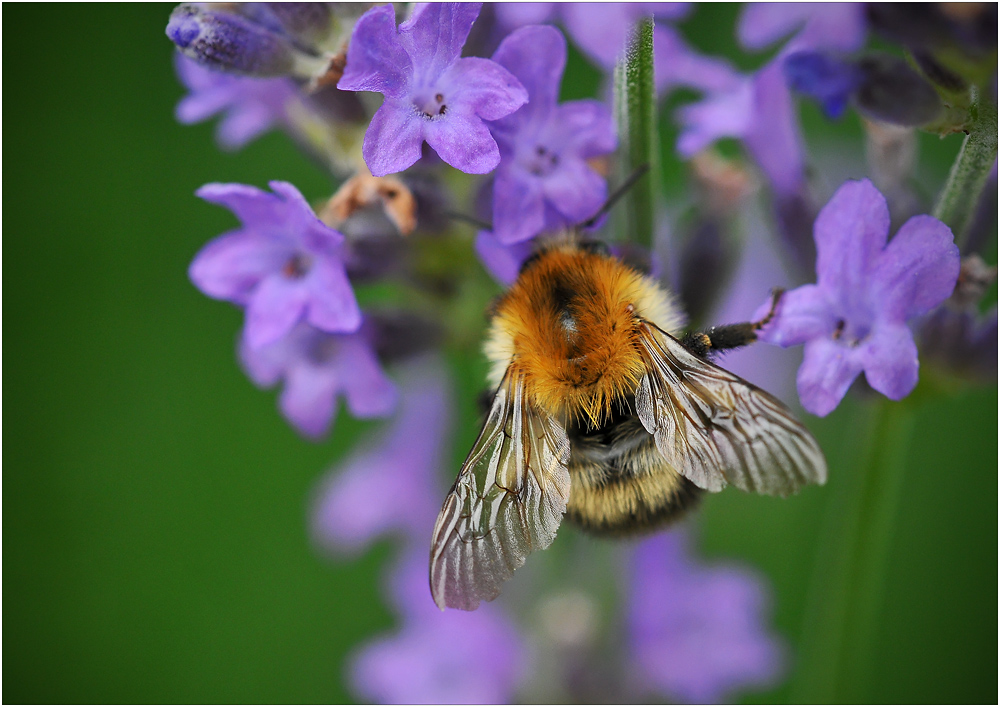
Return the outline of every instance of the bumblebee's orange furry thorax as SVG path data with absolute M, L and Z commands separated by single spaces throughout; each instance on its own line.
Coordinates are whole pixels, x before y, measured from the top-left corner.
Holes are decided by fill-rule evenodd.
M 572 243 L 559 245 L 540 252 L 522 272 L 510 290 L 498 302 L 485 350 L 494 364 L 491 377 L 496 385 L 509 365 L 525 376 L 526 394 L 537 405 L 564 420 L 577 419 L 597 426 L 607 417 L 613 402 L 635 391 L 644 369 L 638 346 L 637 324 L 640 317 L 671 331 L 681 324 L 680 318 L 667 293 L 654 282 L 611 256 L 586 251 Z

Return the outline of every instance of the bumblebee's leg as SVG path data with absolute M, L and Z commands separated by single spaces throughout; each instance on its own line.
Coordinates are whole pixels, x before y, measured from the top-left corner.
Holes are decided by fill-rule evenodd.
M 681 341 L 682 345 L 698 357 L 708 360 L 713 352 L 742 347 L 754 342 L 757 338 L 757 332 L 772 320 L 779 302 L 784 292 L 782 288 L 776 288 L 772 294 L 772 303 L 769 311 L 760 321 L 748 322 L 711 327 L 703 331 L 697 331 L 686 334 Z

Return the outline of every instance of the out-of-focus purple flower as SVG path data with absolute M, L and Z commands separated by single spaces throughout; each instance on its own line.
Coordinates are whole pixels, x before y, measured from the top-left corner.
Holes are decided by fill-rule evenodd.
M 775 59 L 753 75 L 745 76 L 735 75 L 729 84 L 709 93 L 703 101 L 682 107 L 677 114 L 683 128 L 677 144 L 678 153 L 688 159 L 720 138 L 731 137 L 741 140 L 779 195 L 788 196 L 799 193 L 803 185 L 805 172 L 803 142 L 792 99 L 785 81 L 780 60 Z
M 810 51 L 801 51 L 788 55 L 783 66 L 786 79 L 792 89 L 809 96 L 819 102 L 827 116 L 834 119 L 841 117 L 846 109 L 851 94 L 861 85 L 862 75 L 853 63 L 840 60 L 828 54 Z
M 501 243 L 493 232 L 487 231 L 479 231 L 474 244 L 476 253 L 486 269 L 498 283 L 509 286 L 516 280 L 523 262 L 530 256 L 532 249 L 530 242 L 524 241 L 508 245 Z
M 298 190 L 290 183 L 274 181 L 270 183 L 272 194 L 248 185 L 234 184 L 206 184 L 196 194 L 207 201 L 229 208 L 243 222 L 240 229 L 226 233 L 207 244 L 198 254 L 190 266 L 189 275 L 193 283 L 208 296 L 247 306 L 244 339 L 252 349 L 276 342 L 303 320 L 327 332 L 353 332 L 361 325 L 361 314 L 342 261 L 344 236 L 321 222 Z
M 335 416 L 338 396 L 344 395 L 351 414 L 359 418 L 381 417 L 390 414 L 396 405 L 397 394 L 395 386 L 383 371 L 374 353 L 366 329 L 350 334 L 329 334 L 306 324 L 298 324 L 288 335 L 274 343 L 258 348 L 248 346 L 244 338 L 240 346 L 240 358 L 249 377 L 260 387 L 269 388 L 283 381 L 284 385 L 279 401 L 279 408 L 288 421 L 303 434 L 312 438 L 322 437 L 330 428 Z
M 687 16 L 693 4 L 682 2 L 669 3 L 498 3 L 495 10 L 498 21 L 506 28 L 511 29 L 531 24 L 561 20 L 574 43 L 599 66 L 606 69 L 612 68 L 623 50 L 630 32 L 637 21 L 645 17 L 652 17 L 663 20 L 677 20 Z
M 924 215 L 910 218 L 887 245 L 890 217 L 884 196 L 866 179 L 842 184 L 815 221 L 814 234 L 817 250 L 817 284 L 800 287 L 783 295 L 772 322 L 760 332 L 759 339 L 784 347 L 805 344 L 804 360 L 797 377 L 799 397 L 806 410 L 823 417 L 837 406 L 855 377 L 863 370 L 871 387 L 896 401 L 909 394 L 918 381 L 917 349 L 906 321 L 932 309 L 952 294 L 959 272 L 959 252 L 949 228 L 937 219 Z M 763 317 L 771 306 L 769 301 L 759 308 L 754 318 Z
M 505 245 L 527 240 L 542 231 L 581 222 L 598 211 L 606 196 L 606 181 L 587 164 L 586 160 L 613 152 L 616 143 L 610 110 L 597 100 L 577 100 L 557 105 L 558 91 L 566 61 L 566 43 L 561 33 L 553 27 L 538 25 L 517 29 L 503 41 L 492 59 L 511 72 L 527 90 L 530 102 L 511 115 L 493 123 L 491 129 L 500 149 L 501 161 L 493 186 L 493 225 L 496 238 Z
M 739 21 L 738 34 L 745 47 L 762 48 L 798 29 L 797 33 L 784 45 L 778 55 L 753 75 L 744 76 L 734 73 L 728 82 L 720 69 L 715 86 L 706 90 L 707 96 L 703 101 L 681 108 L 678 115 L 683 128 L 676 147 L 682 156 L 689 157 L 723 136 L 741 140 L 766 176 L 779 197 L 790 198 L 801 193 L 804 185 L 805 165 L 803 141 L 794 105 L 783 71 L 784 59 L 795 51 L 830 49 L 845 52 L 855 50 L 863 43 L 866 31 L 863 19 L 863 7 L 842 3 L 763 4 L 747 5 Z
M 495 9 L 498 22 L 507 29 L 560 20 L 574 43 L 597 65 L 607 72 L 611 71 L 624 48 L 630 32 L 640 18 L 649 17 L 663 21 L 682 20 L 694 6 L 690 3 L 498 3 Z M 700 55 L 688 46 L 677 31 L 660 21 L 654 25 L 654 67 L 656 92 L 660 95 L 680 85 L 704 90 L 717 90 L 729 82 L 734 70 L 724 60 Z
M 481 3 L 434 3 L 416 6 L 410 19 L 397 26 L 391 4 L 370 9 L 355 26 L 347 53 L 347 67 L 337 87 L 344 90 L 381 92 L 386 97 L 365 134 L 363 156 L 373 175 L 380 176 L 404 170 L 419 160 L 422 142 L 426 141 L 445 162 L 467 173 L 481 174 L 491 172 L 501 160 L 499 150 L 484 121 L 506 117 L 526 102 L 527 93 L 510 72 L 489 59 L 459 56 L 471 28 L 480 11 Z
M 393 423 L 380 435 L 352 453 L 348 460 L 332 471 L 323 483 L 312 516 L 313 536 L 319 544 L 337 550 L 359 553 L 378 536 L 393 532 L 403 533 L 411 540 L 425 540 L 429 537 L 443 497 L 437 485 L 451 417 L 447 376 L 439 362 L 428 362 L 413 365 L 402 374 L 399 406 Z
M 177 105 L 175 114 L 178 121 L 184 124 L 199 123 L 219 113 L 225 113 L 217 128 L 216 137 L 223 149 L 237 150 L 274 126 L 286 123 L 288 119 L 287 106 L 298 97 L 294 82 L 286 78 L 267 79 L 237 76 L 206 68 L 178 52 L 175 62 L 176 70 L 181 81 L 190 92 Z
M 763 582 L 747 570 L 731 566 L 700 567 L 687 555 L 685 536 L 681 531 L 660 534 L 642 542 L 636 550 L 631 563 L 631 582 L 627 620 L 631 660 L 636 667 L 640 687 L 648 692 L 671 697 L 681 703 L 714 703 L 722 701 L 741 688 L 771 686 L 782 672 L 782 644 L 764 625 L 768 599 Z
M 859 49 L 863 44 L 867 30 L 864 5 L 855 3 L 750 3 L 745 6 L 738 21 L 737 36 L 744 49 L 761 50 L 794 33 L 793 37 L 785 47 L 785 52 L 807 49 L 825 48 L 848 52 Z
M 390 582 L 394 601 L 403 616 L 403 628 L 395 635 L 379 638 L 365 645 L 350 661 L 350 681 L 355 691 L 365 699 L 390 704 L 502 704 L 511 702 L 527 668 L 524 642 L 514 626 L 496 605 L 483 606 L 475 612 L 439 612 L 431 601 L 427 581 L 427 557 L 425 544 L 417 543 L 405 553 Z
M 657 95 L 661 96 L 678 87 L 690 88 L 705 92 L 721 91 L 730 88 L 738 75 L 728 62 L 719 58 L 700 54 L 687 45 L 680 33 L 673 27 L 662 24 L 656 24 L 653 31 L 654 49 L 654 79 Z

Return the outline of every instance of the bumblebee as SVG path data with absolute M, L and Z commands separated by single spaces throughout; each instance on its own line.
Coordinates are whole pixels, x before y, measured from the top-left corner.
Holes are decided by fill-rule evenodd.
M 712 352 L 751 343 L 766 320 L 723 326 L 682 336 L 683 315 L 672 296 L 656 282 L 609 254 L 603 244 L 584 243 L 571 236 L 545 246 L 524 263 L 516 281 L 495 305 L 484 350 L 491 362 L 490 383 L 496 392 L 482 430 L 445 501 L 434 529 L 430 562 L 431 591 L 437 606 L 471 610 L 499 595 L 502 585 L 533 551 L 550 546 L 564 516 L 593 533 L 619 535 L 654 529 L 676 518 L 706 491 L 716 492 L 731 484 L 748 491 L 786 497 L 807 483 L 825 483 L 827 465 L 815 440 L 784 404 L 766 392 L 710 362 Z

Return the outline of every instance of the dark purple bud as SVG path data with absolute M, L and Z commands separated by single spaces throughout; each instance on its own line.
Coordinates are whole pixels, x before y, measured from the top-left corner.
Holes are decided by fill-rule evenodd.
M 979 382 L 996 381 L 998 366 L 998 321 L 996 308 L 982 316 L 969 309 L 958 310 L 943 305 L 925 319 L 919 329 L 922 357 L 926 360 L 931 360 L 958 375 Z
M 262 26 L 240 16 L 219 12 L 208 11 L 192 4 L 182 4 L 175 8 L 168 23 L 166 34 L 185 55 L 206 66 L 224 71 L 260 77 L 280 76 L 290 74 L 295 64 L 295 58 L 292 47 L 289 42 Z
M 874 31 L 885 38 L 903 45 L 912 50 L 923 49 L 933 51 L 952 49 L 968 56 L 980 56 L 997 49 L 997 5 L 993 3 L 868 3 L 866 10 L 868 20 Z
M 862 74 L 853 64 L 823 53 L 808 51 L 801 51 L 789 55 L 785 60 L 783 67 L 786 79 L 791 88 L 810 97 L 819 102 L 828 118 L 837 119 L 843 115 L 851 95 L 861 83 Z
M 926 124 L 937 118 L 943 107 L 940 99 L 934 88 L 901 58 L 884 55 L 870 55 L 859 61 L 858 66 L 863 78 L 855 96 L 858 109 L 864 113 L 881 121 L 901 125 L 917 126 Z
M 702 218 L 685 229 L 689 232 L 682 248 L 679 260 L 678 293 L 691 322 L 697 325 L 703 323 L 717 301 L 719 295 L 727 286 L 735 261 L 735 247 L 725 235 L 725 223 L 709 218 Z
M 445 331 L 439 320 L 428 318 L 409 311 L 395 310 L 377 310 L 366 315 L 372 334 L 373 345 L 380 360 L 386 363 L 392 363 L 424 353 L 440 346 L 444 339 Z
M 983 252 L 990 239 L 996 239 L 998 214 L 998 179 L 997 164 L 996 161 L 980 197 L 973 220 L 964 235 L 964 242 L 959 241 L 963 254 Z
M 810 280 L 815 274 L 816 247 L 813 235 L 813 226 L 818 210 L 807 195 L 800 194 L 785 196 L 775 195 L 773 207 L 776 224 L 782 248 L 789 262 L 804 279 Z

